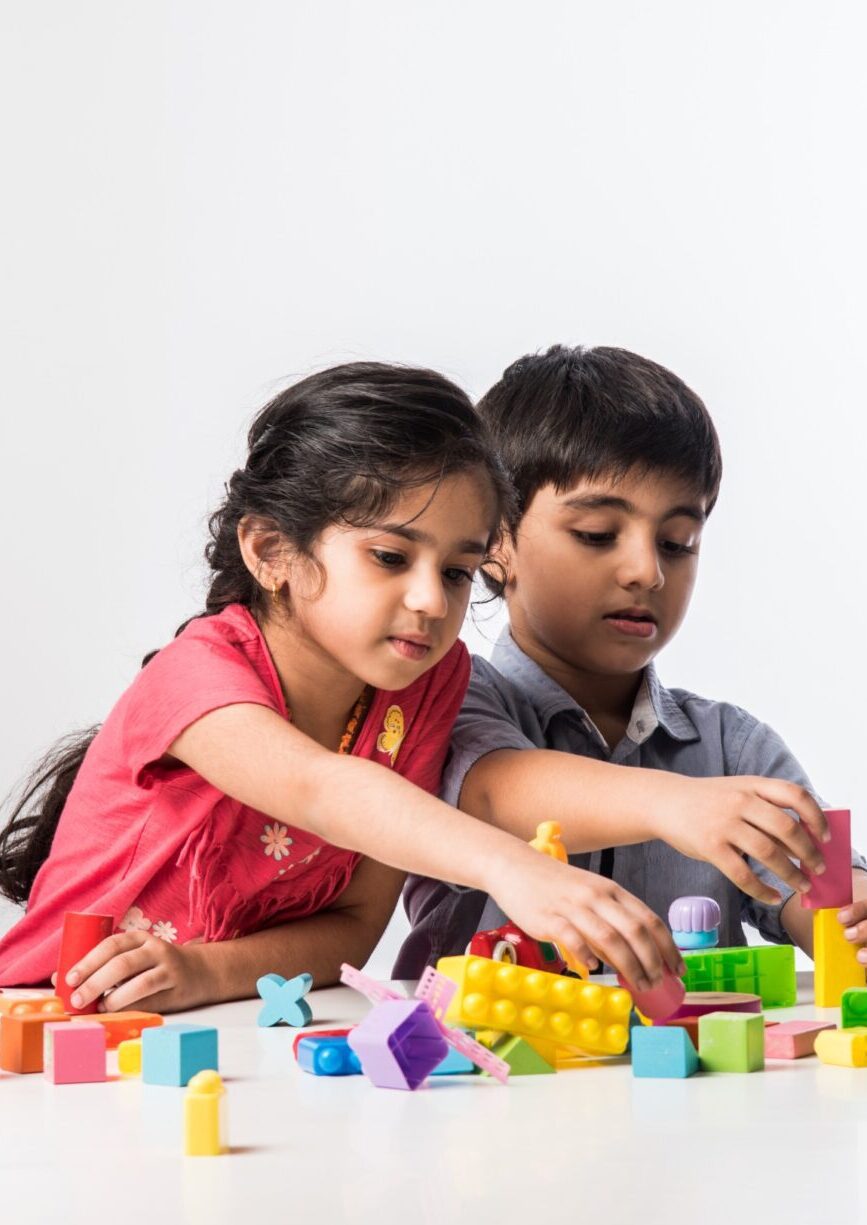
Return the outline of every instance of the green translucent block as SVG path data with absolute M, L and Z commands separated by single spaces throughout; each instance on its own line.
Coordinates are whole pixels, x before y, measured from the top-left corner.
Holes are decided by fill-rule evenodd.
M 702 1070 L 709 1072 L 752 1072 L 764 1069 L 764 1019 L 762 1015 L 730 1012 L 708 1013 L 699 1018 L 699 1054 Z
M 840 1028 L 844 1029 L 867 1026 L 867 987 L 848 988 L 843 993 L 841 1003 L 841 1023 Z
M 764 1008 L 787 1007 L 795 1005 L 797 1000 L 794 953 L 793 945 L 774 945 L 737 948 L 715 949 L 682 953 L 687 969 L 684 979 L 687 991 L 749 992 L 760 996 Z

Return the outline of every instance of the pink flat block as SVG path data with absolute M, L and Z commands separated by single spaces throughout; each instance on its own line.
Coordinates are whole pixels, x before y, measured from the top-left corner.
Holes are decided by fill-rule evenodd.
M 836 1028 L 832 1022 L 806 1021 L 789 1021 L 776 1024 L 765 1032 L 765 1058 L 796 1059 L 813 1055 L 816 1035 L 823 1030 Z
M 810 892 L 801 895 L 801 907 L 814 910 L 842 907 L 850 904 L 853 900 L 852 881 L 850 810 L 825 810 L 825 814 L 832 835 L 830 843 L 820 844 L 810 835 L 811 839 L 820 851 L 826 864 L 826 870 L 822 875 L 816 876 L 802 864 L 802 870 L 811 882 Z
M 105 1081 L 107 1077 L 106 1068 L 107 1037 L 105 1027 L 98 1023 L 82 1022 L 74 1024 L 50 1023 L 44 1027 L 44 1071 L 46 1078 L 55 1084 L 67 1084 Z

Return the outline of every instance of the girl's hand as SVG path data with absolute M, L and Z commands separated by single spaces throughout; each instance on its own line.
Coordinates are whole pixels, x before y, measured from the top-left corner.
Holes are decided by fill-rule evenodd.
M 810 829 L 820 843 L 826 840 L 827 822 L 817 802 L 804 787 L 786 781 L 758 776 L 735 776 L 720 778 L 683 778 L 677 792 L 665 791 L 651 801 L 659 815 L 654 820 L 655 835 L 688 857 L 713 864 L 741 891 L 768 905 L 776 905 L 782 898 L 774 888 L 761 880 L 745 862 L 744 855 L 755 859 L 798 892 L 806 892 L 810 881 L 791 859 L 797 859 L 817 875 L 825 871 L 824 860 L 806 830 Z M 788 814 L 786 808 L 798 813 L 800 823 Z
M 844 933 L 846 940 L 858 948 L 856 955 L 858 961 L 863 965 L 867 966 L 867 898 L 860 898 L 856 897 L 850 905 L 839 911 L 838 918 L 845 929 Z M 857 872 L 856 876 L 863 875 Z
M 526 848 L 526 854 L 516 854 L 506 866 L 500 863 L 492 874 L 489 890 L 509 918 L 536 940 L 552 941 L 592 969 L 600 958 L 614 967 L 636 990 L 646 990 L 662 981 L 664 965 L 679 976 L 686 971 L 666 925 L 642 902 L 607 878 L 573 867 Z
M 97 999 L 100 1012 L 116 1012 L 134 1008 L 145 1011 L 170 1012 L 198 1006 L 210 1000 L 205 960 L 201 953 L 206 946 L 200 944 L 174 945 L 143 931 L 129 931 L 115 934 L 105 939 L 76 964 L 67 974 L 67 984 L 75 989 L 71 1002 L 79 1009 Z

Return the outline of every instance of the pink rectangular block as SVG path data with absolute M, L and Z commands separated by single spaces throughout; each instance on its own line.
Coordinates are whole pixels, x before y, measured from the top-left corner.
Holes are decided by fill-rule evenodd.
M 814 910 L 847 906 L 853 901 L 852 884 L 850 810 L 826 810 L 825 813 L 832 836 L 828 843 L 820 844 L 810 835 L 825 860 L 826 870 L 822 875 L 816 876 L 802 864 L 802 869 L 812 884 L 809 892 L 801 895 L 801 907 Z
M 98 1023 L 82 1022 L 74 1024 L 52 1023 L 44 1026 L 44 1071 L 47 1078 L 55 1084 L 65 1084 L 103 1081 L 107 1080 L 106 1067 L 107 1036 L 104 1026 Z
M 777 1024 L 765 1030 L 765 1058 L 795 1059 L 813 1055 L 816 1036 L 822 1030 L 836 1028 L 832 1022 L 805 1021 L 790 1021 Z

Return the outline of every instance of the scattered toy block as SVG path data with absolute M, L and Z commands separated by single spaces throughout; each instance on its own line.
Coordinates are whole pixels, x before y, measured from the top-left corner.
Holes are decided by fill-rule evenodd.
M 683 1003 L 676 1013 L 667 1021 L 675 1021 L 687 1018 L 697 1018 L 710 1012 L 723 1011 L 762 1013 L 762 1002 L 759 996 L 751 993 L 731 992 L 702 991 L 700 992 L 687 992 Z
M 815 1053 L 824 1064 L 848 1067 L 867 1067 L 867 1027 L 853 1027 L 845 1029 L 830 1028 L 819 1033 L 815 1040 Z
M 810 882 L 809 892 L 801 894 L 800 903 L 803 908 L 812 909 L 839 908 L 849 905 L 853 899 L 852 860 L 850 810 L 824 809 L 832 839 L 827 843 L 819 843 L 808 828 L 803 826 L 825 861 L 825 872 L 817 876 L 801 862 L 801 868 Z
M 831 1022 L 808 1021 L 789 1021 L 774 1025 L 771 1032 L 765 1032 L 765 1058 L 787 1059 L 792 1060 L 813 1055 L 816 1037 L 819 1032 L 834 1027 Z
M 674 900 L 669 908 L 668 920 L 674 942 L 681 951 L 715 947 L 719 942 L 719 929 L 721 922 L 721 912 L 719 904 L 715 899 L 704 896 L 684 896 Z
M 428 1004 L 417 1000 L 386 1000 L 374 1006 L 370 1012 L 348 1036 L 347 1041 L 360 1060 L 364 1074 L 378 1087 L 416 1090 L 446 1056 L 449 1047 Z
M 760 1070 L 764 1067 L 765 1028 L 762 1016 L 749 1013 L 718 1012 L 703 1015 L 699 1020 L 699 1035 L 700 1063 L 703 1070 L 710 1072 L 752 1072 Z
M 867 970 L 856 958 L 857 948 L 846 940 L 843 927 L 837 917 L 837 910 L 833 908 L 822 908 L 813 911 L 814 999 L 817 1007 L 840 1007 L 843 994 L 849 988 L 864 987 L 867 980 Z
M 341 1076 L 362 1074 L 362 1066 L 354 1050 L 349 1046 L 346 1035 L 335 1036 L 301 1035 L 296 1050 L 297 1063 L 304 1071 L 319 1076 Z
M 325 1029 L 319 1030 L 309 1030 L 298 1034 L 294 1037 L 292 1046 L 293 1052 L 297 1060 L 298 1047 L 301 1041 L 310 1038 L 341 1037 L 346 1037 L 351 1031 L 351 1026 Z
M 680 1027 L 686 1031 L 696 1050 L 699 1050 L 699 1016 L 687 1016 L 689 1017 L 671 1018 L 662 1023 L 666 1027 Z
M 632 1071 L 635 1078 L 686 1078 L 699 1071 L 699 1058 L 691 1038 L 685 1028 L 674 1024 L 648 1027 L 636 1027 L 632 1033 Z
M 494 1053 L 508 1064 L 511 1075 L 526 1075 L 553 1074 L 557 1069 L 537 1051 L 531 1044 L 521 1037 L 505 1035 L 493 1046 Z
M 218 1038 L 216 1028 L 186 1024 L 172 1024 L 144 1029 L 141 1036 L 142 1050 L 142 1078 L 144 1083 L 157 1085 L 186 1086 L 196 1073 L 206 1070 L 218 1071 Z
M 847 1028 L 867 1026 L 867 987 L 856 987 L 844 990 L 841 1001 L 841 1019 L 840 1028 Z
M 164 1025 L 163 1018 L 158 1014 L 134 1011 L 110 1012 L 88 1015 L 86 1019 L 100 1024 L 106 1029 L 107 1045 L 108 1049 L 117 1049 L 122 1041 L 139 1038 L 145 1028 Z M 80 1023 L 78 1017 L 72 1017 L 73 1023 Z
M 64 1006 L 64 1011 L 69 1015 L 82 1015 L 96 1013 L 98 1001 L 94 1000 L 83 1008 L 75 1008 L 71 1002 L 71 996 L 77 988 L 69 986 L 66 981 L 66 974 L 88 953 L 112 933 L 114 926 L 114 916 L 86 913 L 68 913 L 64 916 L 55 989 Z
M 35 993 L 31 995 L 22 992 L 18 994 L 0 994 L 0 1016 L 25 1017 L 41 1016 L 46 1020 L 58 1020 L 68 1015 L 60 998 L 56 995 L 49 993 Z
M 638 993 L 619 973 L 616 978 L 620 985 L 630 991 L 633 998 L 635 1008 L 645 1017 L 653 1021 L 662 1021 L 676 1014 L 686 996 L 683 981 L 665 967 L 662 981 L 658 986 Z
M 121 1041 L 117 1047 L 118 1057 L 118 1070 L 121 1076 L 131 1078 L 140 1076 L 142 1064 L 142 1044 L 140 1038 Z
M 198 1072 L 190 1080 L 184 1099 L 184 1150 L 186 1156 L 215 1156 L 227 1152 L 226 1119 L 226 1091 L 221 1078 L 217 1072 L 209 1069 Z
M 309 1025 L 312 1018 L 312 1011 L 304 998 L 311 988 L 313 980 L 309 973 L 303 973 L 288 980 L 277 974 L 269 974 L 261 977 L 256 984 L 257 991 L 265 1003 L 258 1016 L 257 1023 L 260 1027 L 268 1027 L 280 1024 L 298 1027 Z
M 43 1057 L 44 1029 L 46 1024 L 67 1022 L 69 1018 L 61 1013 L 52 1012 L 43 1014 L 7 1015 L 0 1017 L 0 1069 L 20 1074 L 39 1072 L 43 1070 Z
M 80 1023 L 76 1025 L 50 1022 L 44 1026 L 44 1070 L 46 1078 L 56 1085 L 63 1084 L 100 1082 L 106 1080 L 106 1030 L 96 1023 Z
M 700 952 L 683 952 L 683 959 L 687 968 L 684 980 L 688 992 L 741 992 L 760 995 L 763 1008 L 790 1007 L 798 1002 L 793 945 L 775 945 L 705 950 Z
M 543 1040 L 561 1047 L 576 1047 L 594 1054 L 622 1054 L 629 1040 L 628 1022 L 633 1000 L 626 989 L 593 983 L 479 957 L 465 956 L 440 958 L 437 969 L 459 985 L 449 1007 L 448 1019 L 470 1028 L 488 1028 L 533 1040 Z

